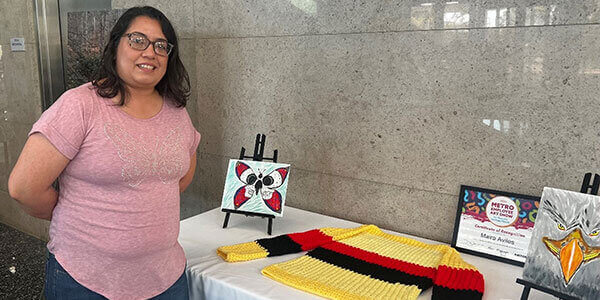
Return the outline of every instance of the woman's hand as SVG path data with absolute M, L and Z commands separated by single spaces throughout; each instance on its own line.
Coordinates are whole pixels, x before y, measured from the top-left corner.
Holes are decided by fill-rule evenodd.
M 40 133 L 35 133 L 29 137 L 9 177 L 8 186 L 10 196 L 19 202 L 19 203 L 28 214 L 35 217 L 48 220 L 52 219 L 52 212 L 56 204 L 58 197 L 58 193 L 52 186 L 53 183 L 68 164 L 70 160 L 62 154 Z

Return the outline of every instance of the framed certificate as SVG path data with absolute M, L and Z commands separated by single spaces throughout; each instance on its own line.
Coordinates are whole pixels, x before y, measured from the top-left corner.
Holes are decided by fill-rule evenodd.
M 483 257 L 523 267 L 526 259 L 529 243 L 540 203 L 540 197 L 531 196 L 462 185 L 460 190 L 452 244 L 458 251 Z

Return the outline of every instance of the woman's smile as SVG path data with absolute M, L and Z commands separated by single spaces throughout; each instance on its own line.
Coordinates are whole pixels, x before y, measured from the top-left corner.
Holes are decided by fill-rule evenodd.
M 154 70 L 157 67 L 151 64 L 143 63 L 141 64 L 137 64 L 137 68 L 138 66 L 142 71 L 146 72 L 150 72 Z

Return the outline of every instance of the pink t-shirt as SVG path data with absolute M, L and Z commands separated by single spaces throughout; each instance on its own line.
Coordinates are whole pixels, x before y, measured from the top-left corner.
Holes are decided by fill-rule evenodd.
M 198 146 L 200 135 L 194 128 L 186 109 L 174 107 L 171 101 L 165 100 L 161 111 L 150 119 L 137 119 L 127 114 L 108 99 L 99 97 L 91 84 L 87 83 L 64 93 L 41 117 L 33 126 L 30 135 L 37 132 L 42 134 L 70 161 L 59 177 L 60 188 L 59 195 L 50 226 L 48 247 L 57 260 L 74 279 L 86 287 L 110 299 L 137 299 L 153 297 L 168 289 L 183 273 L 186 262 L 183 250 L 178 242 L 180 207 L 179 181 L 189 169 L 191 157 Z

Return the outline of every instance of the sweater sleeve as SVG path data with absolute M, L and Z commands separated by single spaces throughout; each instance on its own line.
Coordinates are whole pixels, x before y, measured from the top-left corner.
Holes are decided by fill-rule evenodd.
M 372 230 L 379 231 L 379 229 L 373 225 L 364 225 L 359 227 L 346 229 L 344 228 L 329 228 L 315 229 L 304 232 L 287 234 L 269 238 L 259 239 L 252 242 L 243 243 L 229 246 L 222 246 L 217 249 L 217 254 L 226 261 L 231 262 L 245 261 L 262 258 L 269 256 L 275 256 L 311 250 L 330 242 L 346 238 L 363 232 Z
M 473 266 L 467 263 L 461 258 L 459 253 L 454 249 L 450 247 L 445 247 L 444 254 L 436 273 L 433 284 L 432 300 L 453 299 L 476 300 L 482 299 L 484 288 L 484 279 L 482 274 Z

